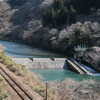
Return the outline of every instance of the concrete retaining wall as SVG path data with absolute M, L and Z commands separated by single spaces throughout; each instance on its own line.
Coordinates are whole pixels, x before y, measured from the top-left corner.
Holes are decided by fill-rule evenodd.
M 41 69 L 46 68 L 52 69 L 53 68 L 67 68 L 66 65 L 66 58 L 56 58 L 52 59 L 48 58 L 13 58 L 13 61 L 17 62 L 16 63 L 24 65 L 28 68 L 32 68 L 36 69 L 41 68 Z

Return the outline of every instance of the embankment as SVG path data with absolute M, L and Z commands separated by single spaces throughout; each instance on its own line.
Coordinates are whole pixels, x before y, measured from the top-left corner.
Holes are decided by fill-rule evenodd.
M 32 91 L 36 93 L 37 93 L 38 97 L 45 99 L 45 94 L 46 90 L 45 92 L 46 88 L 45 90 L 45 84 L 44 84 L 38 80 L 34 74 L 29 72 L 26 68 L 25 66 L 18 64 L 12 61 L 12 59 L 6 55 L 2 50 L 0 53 L 0 66 L 2 67 L 3 66 L 8 70 L 15 76 L 19 79 L 21 83 L 27 87 Z M 55 95 L 57 94 L 53 95 L 52 91 L 49 91 L 49 97 L 47 98 L 51 97 L 50 98 L 49 100 L 56 100 L 58 99 L 55 99 Z

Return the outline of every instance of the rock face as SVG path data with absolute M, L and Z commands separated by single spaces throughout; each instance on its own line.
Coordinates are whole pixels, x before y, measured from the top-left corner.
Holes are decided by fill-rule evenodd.
M 87 50 L 83 52 L 77 53 L 77 57 L 76 58 L 84 64 L 97 70 L 100 72 L 100 47 L 94 47 L 92 48 Z

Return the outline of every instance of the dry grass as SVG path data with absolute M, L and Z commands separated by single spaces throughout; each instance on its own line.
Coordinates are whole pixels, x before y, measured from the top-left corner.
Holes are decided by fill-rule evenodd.
M 48 100 L 74 100 L 72 99 L 77 100 L 80 98 L 82 99 L 80 100 L 84 100 L 85 97 L 85 100 L 93 100 L 94 97 L 94 100 L 95 100 L 100 97 L 100 88 L 99 83 L 94 82 L 96 81 L 90 80 L 85 80 L 81 82 L 77 82 L 73 80 L 69 79 L 67 79 L 59 83 L 57 81 L 57 84 L 52 84 L 50 88 L 48 90 Z M 40 82 L 33 73 L 29 72 L 26 68 L 25 66 L 20 65 L 13 62 L 11 58 L 4 54 L 6 53 L 2 52 L 4 51 L 0 52 L 0 62 L 7 66 L 7 68 L 11 71 L 17 76 L 21 76 L 23 81 L 23 84 L 25 84 L 31 88 L 33 90 L 43 97 L 44 99 L 45 100 L 46 93 L 45 84 Z M 53 90 L 55 91 L 52 91 Z
M 16 64 L 16 63 L 12 61 L 12 59 L 8 56 L 2 51 L 1 53 L 0 51 L 0 63 L 1 63 L 7 66 L 7 68 L 17 76 L 21 76 L 21 77 L 23 80 L 23 84 L 24 84 L 28 85 L 31 89 L 38 93 L 38 94 L 44 98 L 44 100 L 45 100 L 46 92 L 45 84 L 41 83 L 35 76 L 35 75 L 27 70 L 25 66 L 18 64 Z M 57 97 L 50 91 L 52 90 L 48 90 L 48 100 L 60 100 L 55 98 Z
M 1 52 L 4 48 L 0 43 L 0 50 Z
M 99 100 L 98 98 L 100 98 L 100 85 L 99 85 L 100 83 L 96 83 L 95 81 L 91 80 L 85 80 L 81 82 L 77 82 L 73 80 L 69 79 L 67 79 L 59 83 L 57 81 L 57 84 L 52 84 L 49 90 L 48 91 L 48 100 L 74 100 L 72 99 L 77 100 L 80 98 L 82 99 L 80 100 L 93 100 L 94 97 L 94 100 L 96 100 L 96 97 Z M 45 88 L 45 84 L 40 82 L 33 73 L 29 72 L 26 68 L 25 66 L 18 64 L 14 63 L 10 57 L 8 57 L 3 51 L 1 52 L 0 53 L 0 62 L 7 66 L 8 69 L 13 72 L 16 76 L 20 76 L 22 78 L 23 82 L 23 84 L 25 84 L 31 88 L 33 90 L 43 97 L 44 99 L 45 100 L 46 89 Z M 53 92 L 51 91 L 54 90 Z M 51 89 L 53 90 L 50 90 Z
M 78 82 L 71 79 L 67 79 L 63 81 L 58 83 L 59 82 L 55 82 L 54 85 L 52 82 L 48 84 L 51 84 L 50 89 L 51 87 L 54 91 L 55 92 L 61 97 L 60 100 L 99 100 L 100 98 L 100 82 L 97 82 L 93 80 L 83 80 L 82 82 Z
M 0 100 L 9 100 L 8 97 L 7 92 L 6 94 L 6 90 L 4 86 L 4 82 L 2 77 L 0 75 Z

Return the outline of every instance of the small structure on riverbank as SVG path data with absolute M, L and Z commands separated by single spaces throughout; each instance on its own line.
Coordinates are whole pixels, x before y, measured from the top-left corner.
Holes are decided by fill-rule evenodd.
M 96 51 L 100 51 L 100 47 L 98 47 L 95 46 L 91 48 Z

